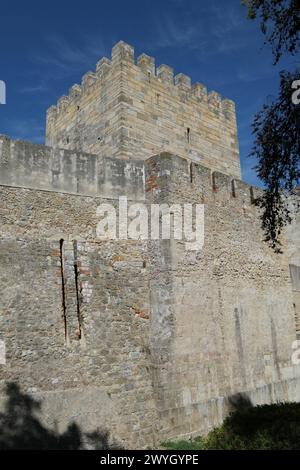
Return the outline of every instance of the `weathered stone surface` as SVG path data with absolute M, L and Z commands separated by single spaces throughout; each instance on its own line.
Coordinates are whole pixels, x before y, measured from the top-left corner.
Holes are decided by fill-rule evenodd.
M 293 285 L 290 276 L 290 250 L 278 256 L 263 243 L 257 209 L 251 202 L 250 186 L 237 184 L 234 190 L 228 176 L 214 173 L 214 179 L 209 169 L 194 164 L 191 182 L 189 161 L 166 153 L 145 162 L 146 203 L 180 203 L 205 201 L 205 246 L 201 252 L 188 252 L 181 241 L 100 241 L 96 239 L 97 207 L 105 198 L 47 190 L 0 185 L 1 208 L 0 281 L 2 295 L 0 302 L 1 332 L 7 347 L 7 365 L 2 367 L 2 387 L 8 381 L 18 381 L 24 390 L 42 397 L 45 404 L 45 422 L 58 421 L 62 427 L 75 418 L 88 431 L 96 424 L 109 428 L 115 438 L 131 447 L 159 444 L 164 438 L 199 434 L 220 423 L 229 408 L 231 397 L 244 391 L 256 403 L 293 399 L 299 395 L 299 367 L 291 364 L 291 346 L 297 335 L 292 288 L 297 284 L 297 274 L 292 267 Z M 79 313 L 74 264 L 78 266 Z M 290 239 L 294 263 L 296 246 Z M 59 394 L 62 401 L 58 404 L 54 398 Z M 62 281 L 64 285 L 64 306 L 62 291 Z M 89 405 L 94 400 L 92 414 Z
M 0 184 L 62 192 L 107 197 L 117 197 L 124 194 L 129 198 L 144 199 L 144 167 L 142 162 L 133 160 L 129 161 L 78 152 L 68 150 L 53 148 L 22 141 L 14 141 L 4 136 L 0 136 Z
M 48 110 L 47 146 L 14 141 L 0 136 L 0 338 L 6 345 L 6 365 L 0 365 L 0 407 L 4 399 L 5 383 L 18 382 L 23 390 L 43 400 L 43 421 L 50 426 L 55 422 L 62 431 L 73 419 L 87 432 L 103 427 L 111 431 L 112 437 L 127 447 L 136 448 L 159 445 L 164 439 L 203 434 L 222 421 L 238 394 L 244 393 L 256 404 L 300 399 L 300 366 L 292 365 L 292 343 L 300 337 L 300 215 L 295 211 L 294 221 L 282 236 L 283 254 L 275 254 L 263 241 L 258 209 L 253 202 L 260 192 L 241 181 L 236 136 L 234 104 L 215 93 L 208 95 L 203 84 L 190 85 L 189 77 L 179 74 L 174 85 L 172 68 L 160 66 L 156 78 L 154 60 L 143 54 L 135 66 L 132 48 L 121 41 L 114 48 L 112 61 L 105 59 L 98 63 L 96 74 L 86 75 L 81 86 L 72 87 L 70 98 L 60 100 L 59 107 Z M 159 204 L 201 203 L 205 205 L 205 244 L 201 251 L 187 251 L 183 240 L 118 240 L 100 241 L 97 237 L 97 207 L 104 202 L 118 206 L 118 197 L 127 195 L 131 201 Z M 191 130 L 189 146 L 186 141 L 186 128 Z M 152 155 L 162 149 L 175 151 Z
M 142 53 L 135 64 L 133 48 L 121 41 L 112 50 L 112 61 L 108 67 L 105 58 L 106 74 L 99 74 L 97 65 L 97 76 L 85 76 L 82 93 L 75 96 L 71 94 L 68 104 L 64 99 L 64 105 L 50 108 L 47 118 L 46 145 L 112 157 L 131 158 L 144 160 L 152 155 L 165 151 L 193 160 L 218 171 L 240 178 L 241 176 L 237 135 L 236 118 L 234 103 L 229 100 L 222 100 L 218 93 L 213 92 L 208 95 L 205 87 L 199 83 L 192 86 L 190 77 L 181 73 L 174 77 L 172 68 L 165 65 L 159 65 L 156 75 L 154 58 Z

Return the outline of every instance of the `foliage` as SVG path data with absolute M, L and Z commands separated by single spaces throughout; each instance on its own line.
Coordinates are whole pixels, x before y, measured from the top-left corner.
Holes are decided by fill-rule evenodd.
M 243 3 L 247 6 L 249 19 L 255 19 L 259 17 L 261 29 L 266 38 L 266 42 L 271 44 L 272 46 L 274 58 L 274 62 L 277 63 L 284 52 L 295 55 L 300 45 L 300 37 L 299 33 L 300 29 L 300 0 L 244 0 Z
M 292 90 L 291 85 L 300 75 L 300 69 L 293 73 L 287 72 L 281 72 L 279 97 L 270 104 L 264 106 L 256 116 L 253 125 L 253 132 L 255 136 L 254 148 L 251 154 L 257 158 L 256 170 L 258 175 L 263 182 L 267 190 L 257 201 L 258 205 L 263 208 L 262 223 L 266 236 L 266 240 L 270 242 L 273 248 L 278 249 L 280 244 L 279 236 L 282 228 L 290 219 L 289 210 L 285 200 L 284 189 L 288 196 L 300 181 L 300 105 L 295 106 L 291 100 Z
M 225 420 L 223 425 L 210 432 L 207 437 L 188 441 L 173 442 L 164 444 L 164 447 L 173 450 L 283 450 L 300 450 L 300 403 L 284 403 L 253 407 L 243 407 L 230 414 Z
M 300 180 L 300 104 L 296 105 L 292 100 L 293 91 L 292 86 L 294 81 L 300 80 L 300 68 L 292 72 L 282 71 L 280 75 L 280 89 L 277 99 L 270 104 L 266 104 L 256 116 L 253 125 L 253 133 L 255 137 L 255 142 L 251 155 L 256 157 L 258 162 L 256 168 L 258 175 L 264 183 L 265 193 L 256 203 L 262 208 L 262 226 L 267 240 L 276 251 L 280 251 L 280 234 L 283 227 L 291 221 L 287 198 Z M 248 16 L 251 20 L 260 18 L 262 31 L 266 38 L 265 42 L 271 44 L 275 65 L 284 54 L 296 55 L 300 47 L 300 0 L 241 0 L 248 7 Z

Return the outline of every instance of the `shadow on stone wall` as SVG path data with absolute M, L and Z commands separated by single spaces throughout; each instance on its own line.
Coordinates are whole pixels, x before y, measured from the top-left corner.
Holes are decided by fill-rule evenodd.
M 251 408 L 253 407 L 253 403 L 249 397 L 246 393 L 240 392 L 242 393 L 237 393 L 228 397 L 228 403 L 229 411 L 231 412 L 235 411 L 239 411 Z
M 44 450 L 48 449 L 57 450 L 104 449 L 102 450 L 120 449 L 120 447 L 113 443 L 108 432 L 96 430 L 91 434 L 83 433 L 75 422 L 70 424 L 64 433 L 61 434 L 53 429 L 47 429 L 40 421 L 38 415 L 41 409 L 41 402 L 34 399 L 30 396 L 21 392 L 18 385 L 14 383 L 9 383 L 6 390 L 7 396 L 6 406 L 4 412 L 0 413 L 0 450 L 21 450 L 25 449 Z

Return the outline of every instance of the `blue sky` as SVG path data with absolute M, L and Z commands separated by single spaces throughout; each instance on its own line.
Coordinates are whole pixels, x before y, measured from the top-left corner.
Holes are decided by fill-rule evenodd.
M 265 100 L 277 94 L 279 70 L 294 64 L 281 62 L 277 67 L 272 66 L 272 56 L 269 47 L 264 46 L 258 23 L 247 20 L 245 9 L 238 0 L 142 0 L 80 1 L 52 0 L 48 2 L 30 0 L 22 1 L 4 1 L 0 5 L 0 79 L 5 81 L 7 86 L 7 104 L 0 107 L 0 133 L 16 138 L 29 140 L 38 143 L 44 143 L 45 117 L 46 109 L 68 90 L 73 83 L 80 83 L 82 75 L 89 70 L 94 70 L 96 62 L 103 56 L 110 56 L 112 46 L 121 39 L 135 46 L 136 56 L 143 52 L 156 57 L 156 65 L 164 63 L 173 67 L 176 73 L 182 72 L 207 85 L 208 89 L 220 92 L 224 97 L 233 99 L 237 106 L 240 147 L 244 179 L 251 184 L 259 184 L 253 169 L 254 162 L 247 157 L 252 145 L 251 124 L 255 112 L 259 110 Z

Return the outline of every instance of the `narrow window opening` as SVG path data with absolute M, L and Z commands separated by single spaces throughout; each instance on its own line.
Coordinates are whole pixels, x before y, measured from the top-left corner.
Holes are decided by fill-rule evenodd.
M 143 269 L 147 268 L 146 267 L 146 261 L 144 259 L 143 264 Z
M 152 73 L 148 72 L 148 79 L 149 83 L 151 79 L 151 74 Z
M 190 166 L 190 183 L 193 183 L 193 179 L 194 175 L 193 174 L 193 164 L 191 161 Z
M 186 134 L 187 138 L 187 142 L 190 143 L 190 129 L 188 126 Z
M 77 333 L 78 339 L 81 339 L 82 335 L 82 329 L 81 306 L 81 294 L 79 282 L 78 263 L 78 251 L 77 242 L 76 239 L 73 243 L 74 261 L 74 274 L 75 280 L 76 298 L 77 314 L 78 328 Z
M 78 112 L 80 110 L 80 106 L 78 104 L 77 108 Z
M 233 198 L 236 198 L 237 196 L 236 191 L 236 187 L 235 180 L 232 180 L 231 182 L 232 194 Z
M 212 177 L 212 187 L 214 192 L 218 191 L 219 188 L 218 187 L 216 179 L 216 176 L 213 172 Z
M 60 241 L 60 261 L 61 277 L 61 281 L 62 301 L 62 315 L 64 326 L 65 340 L 67 340 L 67 326 L 66 305 L 65 285 L 64 272 L 64 262 L 63 249 L 64 241 L 62 238 Z
M 159 105 L 160 103 L 160 94 L 156 94 L 156 104 Z

